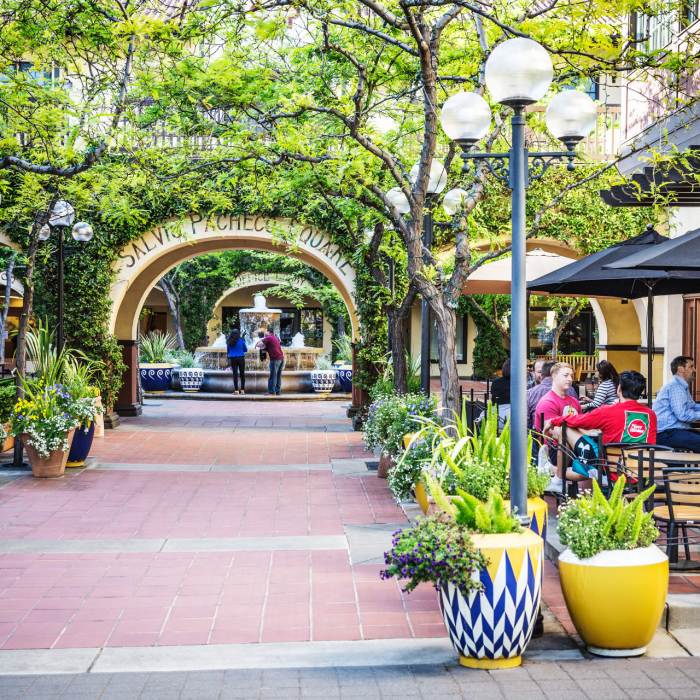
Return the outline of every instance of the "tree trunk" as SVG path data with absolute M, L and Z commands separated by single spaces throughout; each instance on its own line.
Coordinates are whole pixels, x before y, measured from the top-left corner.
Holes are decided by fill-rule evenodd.
M 5 342 L 8 334 L 6 326 L 9 313 L 11 292 L 16 254 L 13 252 L 8 261 L 6 272 L 6 282 L 3 308 L 0 317 L 0 362 L 4 363 L 5 359 Z
M 170 312 L 173 317 L 175 328 L 178 347 L 181 351 L 185 349 L 184 335 L 182 327 L 179 295 L 165 275 L 157 285 L 163 292 L 166 297 Z
M 342 311 L 338 316 L 336 325 L 337 335 L 339 337 L 346 335 L 345 322 L 345 315 Z
M 20 398 L 24 396 L 22 381 L 26 372 L 26 336 L 32 311 L 34 288 L 33 279 L 36 256 L 38 245 L 38 230 L 44 222 L 40 221 L 35 224 L 31 234 L 30 245 L 27 255 L 28 257 L 22 311 L 19 319 L 16 354 L 16 374 L 17 394 Z M 54 207 L 52 203 L 48 210 L 49 212 Z
M 390 328 L 391 348 L 391 352 L 394 382 L 394 389 L 397 394 L 404 394 L 408 392 L 407 367 L 408 327 L 408 315 L 397 309 L 388 310 L 388 320 Z
M 458 413 L 462 409 L 459 405 L 459 378 L 456 351 L 456 313 L 454 309 L 440 301 L 431 305 L 437 327 L 438 339 L 438 351 L 441 387 L 442 408 L 445 415 L 449 417 L 453 412 Z

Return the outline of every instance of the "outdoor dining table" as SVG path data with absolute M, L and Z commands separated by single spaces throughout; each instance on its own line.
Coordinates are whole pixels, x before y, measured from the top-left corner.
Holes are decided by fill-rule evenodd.
M 665 502 L 665 487 L 661 479 L 657 478 L 655 473 L 656 468 L 661 469 L 670 467 L 685 468 L 697 468 L 700 472 L 700 453 L 690 452 L 682 452 L 663 450 L 641 450 L 635 453 L 631 451 L 628 455 L 630 467 L 635 466 L 639 480 L 639 490 L 654 483 L 657 487 L 655 493 L 650 498 L 649 508 L 654 508 L 654 504 L 659 505 L 661 501 Z M 687 571 L 700 569 L 700 561 L 691 559 L 678 560 L 678 545 L 674 544 L 670 558 L 670 568 L 675 571 Z

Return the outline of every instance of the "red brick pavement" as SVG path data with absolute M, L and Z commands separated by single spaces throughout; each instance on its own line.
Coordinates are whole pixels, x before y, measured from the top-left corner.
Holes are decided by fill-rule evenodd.
M 445 636 L 434 590 L 426 585 L 406 596 L 395 581 L 380 581 L 378 564 L 352 566 L 346 550 L 321 551 L 256 551 L 212 553 L 0 554 L 0 647 L 4 649 L 195 644 Z M 343 526 L 406 521 L 383 481 L 374 477 L 340 477 L 327 470 L 227 472 L 127 471 L 90 470 L 55 481 L 20 479 L 0 489 L 0 539 L 43 540 L 238 537 L 343 534 Z M 143 418 L 131 419 L 97 443 L 93 453 L 104 462 L 186 464 L 321 464 L 335 458 L 366 456 L 359 433 L 350 432 L 340 403 L 166 402 L 152 402 Z M 556 567 L 546 562 L 543 598 L 570 634 L 574 631 L 560 590 Z M 671 592 L 700 592 L 698 576 L 672 576 Z

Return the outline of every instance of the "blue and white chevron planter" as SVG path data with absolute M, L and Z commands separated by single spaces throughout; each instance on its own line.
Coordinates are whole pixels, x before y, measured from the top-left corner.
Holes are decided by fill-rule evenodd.
M 473 537 L 477 549 L 481 550 L 490 563 L 475 576 L 483 584 L 483 591 L 470 593 L 466 599 L 452 583 L 442 584 L 439 593 L 439 600 L 447 630 L 453 645 L 460 655 L 460 663 L 467 666 L 486 668 L 516 666 L 531 637 L 540 604 L 543 566 L 543 543 L 541 538 L 527 529 L 522 534 L 494 535 L 477 535 Z

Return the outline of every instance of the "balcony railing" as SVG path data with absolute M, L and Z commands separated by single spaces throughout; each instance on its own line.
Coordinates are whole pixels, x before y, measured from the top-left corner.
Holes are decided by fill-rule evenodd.
M 596 161 L 606 161 L 615 159 L 618 155 L 621 143 L 620 118 L 620 105 L 600 105 L 598 109 L 598 119 L 594 130 L 589 137 L 583 140 L 579 148 L 588 159 Z M 557 149 L 561 144 L 541 133 L 528 132 L 528 148 L 532 150 L 548 150 Z M 532 111 L 545 112 L 545 106 L 539 106 L 531 107 Z

